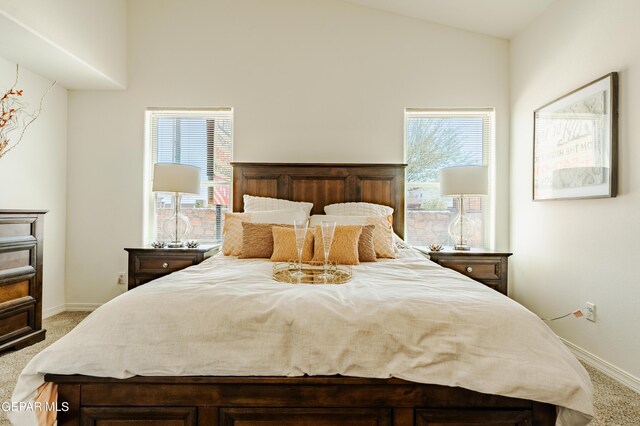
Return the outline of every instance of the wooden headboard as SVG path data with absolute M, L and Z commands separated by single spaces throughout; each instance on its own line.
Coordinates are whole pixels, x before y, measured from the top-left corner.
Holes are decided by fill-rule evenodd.
M 243 211 L 243 194 L 310 202 L 314 204 L 312 214 L 324 214 L 324 206 L 332 203 L 353 202 L 368 202 L 386 205 L 394 208 L 393 221 L 394 230 L 400 237 L 404 237 L 404 192 L 405 164 L 322 164 L 314 163 L 294 164 L 272 163 L 251 163 L 233 162 L 233 211 Z

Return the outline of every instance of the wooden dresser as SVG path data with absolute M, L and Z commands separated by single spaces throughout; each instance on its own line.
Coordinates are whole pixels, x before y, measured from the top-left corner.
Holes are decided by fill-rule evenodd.
M 44 210 L 0 210 L 0 352 L 12 348 L 19 349 L 45 339 L 45 331 L 42 327 L 43 231 Z

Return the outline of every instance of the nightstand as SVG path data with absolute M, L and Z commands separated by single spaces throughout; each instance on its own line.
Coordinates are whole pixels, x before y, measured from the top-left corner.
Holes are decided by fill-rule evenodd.
M 508 257 L 513 254 L 508 252 L 477 249 L 472 249 L 469 251 L 455 251 L 450 247 L 446 247 L 442 250 L 437 252 L 431 251 L 427 251 L 432 261 L 461 273 L 494 289 L 508 296 Z
M 150 247 L 134 248 L 124 248 L 128 253 L 128 290 L 129 290 L 153 280 L 185 268 L 189 266 L 196 265 L 217 252 L 219 246 L 209 245 L 201 245 L 195 248 L 154 248 Z

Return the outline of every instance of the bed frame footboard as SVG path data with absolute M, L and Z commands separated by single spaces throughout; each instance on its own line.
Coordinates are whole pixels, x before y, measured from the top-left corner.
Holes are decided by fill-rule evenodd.
M 58 412 L 58 426 L 107 424 L 114 426 L 130 424 L 203 426 L 260 425 L 395 425 L 400 426 L 461 424 L 554 426 L 556 411 L 555 406 L 527 400 L 484 394 L 460 388 L 415 383 L 397 379 L 374 379 L 339 377 L 135 377 L 124 380 L 83 376 L 47 375 L 45 379 L 58 385 L 58 403 L 69 403 L 69 412 Z

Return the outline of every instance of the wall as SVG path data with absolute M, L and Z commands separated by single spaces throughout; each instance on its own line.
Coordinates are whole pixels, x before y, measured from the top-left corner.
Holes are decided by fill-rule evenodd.
M 45 315 L 61 310 L 65 302 L 65 251 L 67 172 L 67 90 L 57 85 L 49 93 L 45 99 L 43 111 L 40 116 L 28 129 L 19 145 L 0 159 L 0 209 L 48 209 L 44 222 L 44 242 L 43 307 Z M 39 104 L 41 95 L 48 89 L 52 82 L 26 69 L 21 67 L 18 87 L 24 89 L 24 101 L 30 106 L 29 110 L 35 109 Z M 0 57 L 0 89 L 3 93 L 12 86 L 15 80 L 15 65 Z
M 0 0 L 0 35 L 11 42 L 0 43 L 0 55 L 7 59 L 17 62 L 50 79 L 57 80 L 68 88 L 116 89 L 126 87 L 126 0 Z
M 513 294 L 517 300 L 538 314 L 548 317 L 560 315 L 581 307 L 586 300 L 596 304 L 597 322 L 593 323 L 580 319 L 564 319 L 551 324 L 555 332 L 584 351 L 583 355 L 623 379 L 631 379 L 640 391 L 640 341 L 637 330 L 640 319 L 640 287 L 635 269 L 639 259 L 640 223 L 637 212 L 640 207 L 640 169 L 636 166 L 640 161 L 640 123 L 637 119 L 640 97 L 640 29 L 636 21 L 640 13 L 640 3 L 635 0 L 560 0 L 513 41 L 511 46 L 512 68 L 511 103 L 512 107 L 511 186 L 511 248 L 515 254 L 511 259 Z M 619 193 L 616 198 L 585 200 L 531 202 L 533 110 L 562 95 L 612 71 L 618 71 L 620 79 L 619 122 Z
M 68 301 L 74 303 L 100 303 L 116 295 L 115 273 L 125 270 L 126 258 L 123 247 L 142 243 L 144 139 L 144 112 L 146 107 L 234 107 L 234 160 L 273 162 L 403 162 L 403 112 L 405 107 L 496 107 L 499 172 L 498 244 L 506 248 L 508 237 L 508 59 L 508 42 L 334 0 L 277 0 L 266 2 L 259 0 L 176 1 L 138 0 L 128 3 L 128 90 L 121 92 L 75 91 L 70 93 L 69 120 L 69 180 Z

